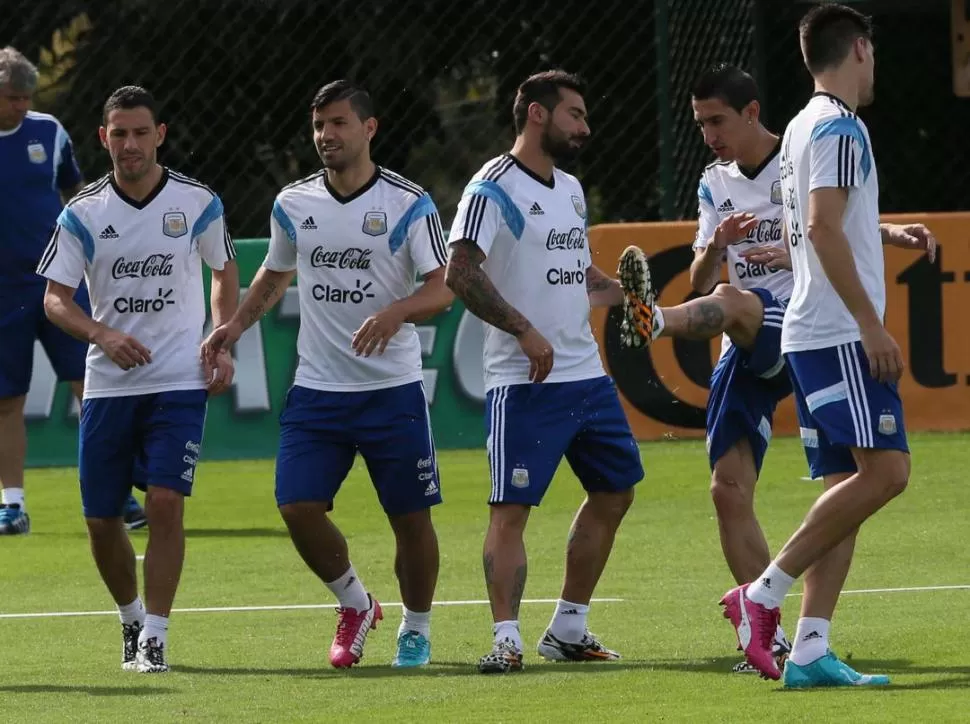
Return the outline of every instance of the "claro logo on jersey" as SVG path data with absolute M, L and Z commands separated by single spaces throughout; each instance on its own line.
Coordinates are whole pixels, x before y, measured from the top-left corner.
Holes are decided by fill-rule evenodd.
M 573 250 L 585 248 L 586 243 L 584 231 L 578 227 L 573 227 L 569 231 L 559 232 L 554 228 L 550 230 L 547 239 L 546 244 L 547 250 Z
M 328 284 L 324 285 L 316 284 L 312 287 L 311 292 L 315 300 L 332 303 L 345 304 L 360 304 L 367 298 L 374 298 L 374 293 L 369 291 L 373 284 L 370 280 L 363 284 L 358 278 L 353 289 L 342 288 Z
M 546 279 L 547 283 L 554 286 L 565 285 L 585 284 L 585 271 L 581 260 L 576 260 L 576 269 L 562 268 L 551 268 L 547 270 Z
M 174 295 L 174 289 L 166 289 L 158 288 L 157 293 L 155 297 L 145 297 L 141 298 L 132 296 L 126 297 L 120 297 L 115 300 L 113 305 L 115 310 L 120 314 L 137 313 L 162 312 L 166 306 L 175 304 Z
M 318 245 L 311 253 L 310 262 L 312 267 L 319 268 L 342 269 L 356 269 L 365 270 L 370 269 L 371 262 L 370 257 L 372 253 L 372 249 L 363 249 L 351 247 L 343 250 L 330 250 Z
M 114 279 L 133 278 L 166 277 L 171 275 L 173 271 L 172 260 L 175 254 L 152 254 L 141 260 L 129 260 L 124 257 L 117 258 L 112 266 L 112 275 Z

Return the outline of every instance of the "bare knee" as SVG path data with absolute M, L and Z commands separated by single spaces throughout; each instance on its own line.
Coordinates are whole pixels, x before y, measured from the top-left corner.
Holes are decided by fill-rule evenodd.
M 531 510 L 528 506 L 520 505 L 499 503 L 490 505 L 490 516 L 489 529 L 492 534 L 504 538 L 522 536 Z
M 753 510 L 753 485 L 739 476 L 726 471 L 715 468 L 711 481 L 711 495 L 717 514 L 719 518 L 732 518 L 748 514 Z
M 288 526 L 298 526 L 308 521 L 313 521 L 325 516 L 329 505 L 316 502 L 298 502 L 280 505 L 279 510 L 281 517 Z
M 85 521 L 91 538 L 95 540 L 106 540 L 114 538 L 123 533 L 123 520 L 120 516 L 110 518 L 86 518 Z
M 415 538 L 422 537 L 428 534 L 433 534 L 434 530 L 431 518 L 430 509 L 425 509 L 406 514 L 389 516 L 389 520 L 392 528 L 396 535 L 400 538 Z
M 587 498 L 588 505 L 592 506 L 599 518 L 610 521 L 620 522 L 632 505 L 635 496 L 634 488 L 625 490 L 605 493 L 590 493 Z
M 11 418 L 22 419 L 26 397 L 23 396 L 0 398 L 0 419 L 6 419 Z
M 889 500 L 901 494 L 907 488 L 911 470 L 911 460 L 909 455 L 900 451 L 878 451 L 882 453 L 874 456 L 873 464 L 869 464 L 869 468 L 883 485 L 886 499 Z
M 145 505 L 146 516 L 148 517 L 149 525 L 157 530 L 161 528 L 175 528 L 181 526 L 184 504 L 184 498 L 182 494 L 172 489 L 150 486 L 146 494 Z

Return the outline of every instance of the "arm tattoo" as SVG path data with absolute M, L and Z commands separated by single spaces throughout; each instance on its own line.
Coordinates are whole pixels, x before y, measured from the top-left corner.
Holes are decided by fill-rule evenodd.
M 245 323 L 247 327 L 251 326 L 261 318 L 265 312 L 267 305 L 271 307 L 279 290 L 276 284 L 268 280 L 265 282 L 266 288 L 260 300 L 249 312 L 246 318 Z
M 492 553 L 485 553 L 483 557 L 483 564 L 486 586 L 489 587 L 492 585 L 494 578 L 494 559 Z
M 518 336 L 532 327 L 528 320 L 517 310 L 505 301 L 481 267 L 480 252 L 474 242 L 463 240 L 454 245 L 448 264 L 447 281 L 449 287 L 462 301 L 468 310 L 485 322 L 514 336 Z
M 517 568 L 514 577 L 512 596 L 512 608 L 513 620 L 518 620 L 520 604 L 524 593 L 527 575 L 527 564 L 524 564 Z
M 689 334 L 694 334 L 705 337 L 711 337 L 723 331 L 724 323 L 724 314 L 719 305 L 709 301 L 703 301 L 695 307 L 691 305 L 687 307 L 688 316 L 687 323 L 687 330 Z
M 586 285 L 587 292 L 590 293 L 609 290 L 613 284 L 613 280 L 607 278 L 593 273 L 591 268 L 590 273 L 587 274 Z

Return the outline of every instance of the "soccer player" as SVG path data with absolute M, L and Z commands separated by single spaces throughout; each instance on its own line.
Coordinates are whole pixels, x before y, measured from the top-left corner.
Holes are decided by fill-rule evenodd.
M 829 651 L 828 637 L 831 618 L 850 565 L 857 530 L 863 522 L 905 489 L 911 472 L 901 403 L 896 384 L 904 368 L 900 349 L 884 327 L 885 297 L 883 243 L 933 250 L 935 242 L 926 227 L 879 225 L 877 172 L 868 131 L 855 112 L 872 101 L 874 60 L 870 20 L 854 9 L 830 3 L 809 11 L 798 25 L 804 61 L 815 82 L 815 94 L 785 130 L 780 161 L 785 225 L 794 271 L 794 291 L 784 317 L 781 345 L 793 382 L 801 433 L 812 475 L 824 479 L 826 489 L 778 555 L 754 581 L 729 591 L 721 601 L 750 663 L 769 679 L 782 677 L 770 649 L 782 602 L 796 578 L 805 575 L 801 613 L 790 657 L 784 667 L 785 687 L 885 685 L 889 677 L 859 674 Z
M 59 378 L 68 381 L 75 396 L 81 399 L 87 346 L 48 322 L 43 311 L 44 279 L 34 272 L 65 201 L 84 186 L 69 136 L 56 117 L 29 110 L 39 75 L 33 64 L 13 47 L 0 48 L 0 219 L 0 244 L 5 258 L 0 266 L 0 333 L 5 351 L 0 357 L 0 487 L 3 491 L 0 506 L 0 535 L 26 534 L 31 530 L 24 492 L 24 470 L 27 440 L 23 412 L 30 385 L 35 343 L 39 339 Z M 140 504 L 131 496 L 125 506 L 126 524 L 131 530 L 147 523 Z M 76 304 L 89 311 L 88 292 L 83 283 L 76 293 Z
M 220 354 L 204 367 L 199 355 L 206 313 L 201 262 L 212 268 L 211 307 L 214 324 L 222 324 L 235 312 L 238 296 L 238 272 L 219 197 L 200 183 L 157 164 L 156 151 L 165 139 L 166 125 L 159 122 L 154 98 L 144 88 L 129 86 L 116 90 L 105 102 L 100 138 L 111 157 L 112 171 L 77 194 L 63 210 L 37 271 L 48 280 L 44 303 L 47 316 L 62 329 L 89 344 L 80 425 L 79 470 L 82 502 L 93 556 L 103 580 L 119 608 L 123 638 L 122 668 L 147 673 L 166 672 L 167 626 L 184 559 L 183 498 L 191 494 L 201 443 L 208 395 L 224 392 L 232 381 L 233 364 L 228 352 Z M 146 492 L 148 539 L 144 562 L 145 602 L 139 597 L 134 552 L 122 523 L 122 508 L 133 484 Z M 86 280 L 92 303 L 91 317 L 73 299 L 83 276 Z
M 444 284 L 445 248 L 440 218 L 431 197 L 416 184 L 372 162 L 369 146 L 379 128 L 371 98 L 365 90 L 343 79 L 320 87 L 311 104 L 312 137 L 324 169 L 282 189 L 273 205 L 269 251 L 236 314 L 205 342 L 209 354 L 228 349 L 280 299 L 295 275 L 299 282 L 300 324 L 297 344 L 299 363 L 281 415 L 281 431 L 276 470 L 276 501 L 298 553 L 339 601 L 337 630 L 328 655 L 334 668 L 349 668 L 361 660 L 368 632 L 383 618 L 380 604 L 364 586 L 349 557 L 347 541 L 327 513 L 360 451 L 396 539 L 395 569 L 404 606 L 393 666 L 414 667 L 430 662 L 430 617 L 439 564 L 438 546 L 430 509 L 441 502 L 440 481 L 422 376 L 421 347 L 414 323 L 429 319 L 450 305 L 454 297 Z M 425 283 L 415 288 L 419 272 Z
M 692 91 L 692 112 L 706 144 L 719 159 L 704 170 L 698 186 L 699 222 L 690 274 L 693 288 L 704 296 L 675 307 L 657 307 L 646 256 L 638 246 L 625 249 L 617 271 L 625 293 L 621 340 L 627 346 L 645 346 L 661 336 L 706 340 L 723 334 L 721 354 L 711 378 L 707 409 L 707 450 L 712 473 L 711 492 L 718 520 L 721 546 L 730 571 L 739 584 L 750 581 L 770 563 L 769 548 L 754 509 L 754 492 L 771 436 L 774 410 L 792 390 L 780 349 L 782 317 L 794 283 L 782 233 L 782 212 L 778 157 L 781 139 L 762 125 L 757 85 L 749 74 L 734 66 L 721 64 L 701 75 Z M 792 648 L 779 625 L 772 648 L 775 658 L 782 662 Z M 743 659 L 733 670 L 740 673 L 756 671 Z M 723 263 L 727 264 L 729 284 L 719 284 Z
M 484 356 L 487 444 L 491 475 L 490 520 L 484 543 L 483 565 L 493 619 L 494 646 L 478 663 L 482 674 L 522 670 L 523 646 L 517 615 L 525 587 L 527 566 L 523 535 L 531 509 L 540 503 L 564 455 L 588 495 L 575 517 L 567 544 L 565 579 L 552 621 L 538 643 L 538 654 L 550 660 L 606 660 L 620 658 L 587 630 L 590 598 L 607 562 L 617 530 L 634 497 L 633 488 L 644 476 L 640 455 L 612 380 L 605 374 L 589 322 L 590 307 L 622 304 L 623 295 L 618 283 L 593 266 L 587 236 L 587 210 L 581 182 L 556 166 L 576 155 L 590 136 L 581 80 L 558 69 L 533 75 L 520 84 L 513 106 L 516 139 L 512 150 L 486 163 L 465 188 L 449 237 L 450 255 L 445 279 L 470 311 L 486 323 Z

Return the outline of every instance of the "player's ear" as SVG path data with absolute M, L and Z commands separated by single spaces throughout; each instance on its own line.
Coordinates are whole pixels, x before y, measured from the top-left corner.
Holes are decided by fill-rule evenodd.
M 368 141 L 372 141 L 377 132 L 378 126 L 378 120 L 374 117 L 370 117 L 364 121 L 365 132 L 367 137 Z
M 757 123 L 760 117 L 760 104 L 758 100 L 753 100 L 745 107 L 744 112 L 746 120 L 748 124 L 753 124 Z
M 163 143 L 165 139 L 167 131 L 167 126 L 163 123 L 158 123 L 157 125 L 156 148 L 160 147 Z
M 102 125 L 99 129 L 99 139 L 103 148 L 108 149 L 107 138 L 107 129 Z
M 546 115 L 548 111 L 540 102 L 533 102 L 529 104 L 527 111 L 528 119 L 539 124 L 544 124 L 546 120 Z

